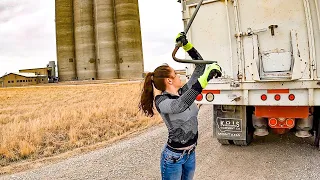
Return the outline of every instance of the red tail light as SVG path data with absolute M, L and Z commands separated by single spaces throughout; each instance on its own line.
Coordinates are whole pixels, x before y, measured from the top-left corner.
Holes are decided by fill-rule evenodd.
M 265 94 L 261 95 L 261 99 L 262 101 L 266 101 L 267 100 L 267 96 L 268 95 Z
M 291 101 L 295 100 L 295 95 L 294 94 L 290 94 L 288 98 L 289 98 L 290 102 Z
M 270 118 L 269 121 L 269 125 L 272 126 L 276 126 L 277 124 L 277 119 L 273 118 Z
M 203 99 L 203 95 L 201 94 L 199 94 L 196 98 L 197 101 L 201 101 Z
M 282 98 L 281 97 L 279 94 L 276 94 L 274 97 L 275 100 L 278 101 Z
M 294 118 L 270 118 L 268 121 L 269 126 L 273 129 L 290 129 L 294 127 L 295 126 L 295 122 Z
M 293 127 L 295 123 L 294 120 L 289 118 L 289 119 L 286 120 L 286 125 L 289 127 Z

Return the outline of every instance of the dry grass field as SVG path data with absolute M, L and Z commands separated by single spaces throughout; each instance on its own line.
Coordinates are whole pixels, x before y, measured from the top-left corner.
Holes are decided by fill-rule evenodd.
M 6 166 L 13 162 L 19 161 L 23 159 L 37 159 L 62 153 L 76 148 L 94 144 L 99 142 L 106 141 L 126 133 L 135 132 L 140 130 L 162 122 L 159 114 L 152 118 L 145 117 L 138 110 L 138 102 L 142 86 L 142 83 L 132 83 L 128 84 L 96 84 L 69 86 L 54 86 L 11 88 L 0 88 L 0 167 Z

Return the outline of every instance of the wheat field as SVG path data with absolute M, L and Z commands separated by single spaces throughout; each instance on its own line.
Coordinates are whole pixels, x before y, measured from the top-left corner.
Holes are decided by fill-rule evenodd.
M 138 111 L 138 103 L 142 87 L 142 83 L 132 83 L 128 84 L 98 84 L 67 86 L 54 86 L 11 88 L 4 88 L 0 89 L 0 166 L 5 166 L 23 159 L 38 159 L 43 157 L 47 157 L 62 153 L 76 148 L 94 144 L 99 142 L 106 141 L 123 134 L 138 131 L 162 122 L 161 118 L 158 114 L 151 118 L 145 117 L 142 113 Z

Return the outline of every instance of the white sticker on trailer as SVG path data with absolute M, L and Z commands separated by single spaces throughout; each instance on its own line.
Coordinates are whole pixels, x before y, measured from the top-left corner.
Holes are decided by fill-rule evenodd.
M 217 119 L 216 123 L 218 128 L 219 128 L 220 132 L 242 132 L 242 121 L 241 119 L 233 118 L 223 118 L 217 117 Z

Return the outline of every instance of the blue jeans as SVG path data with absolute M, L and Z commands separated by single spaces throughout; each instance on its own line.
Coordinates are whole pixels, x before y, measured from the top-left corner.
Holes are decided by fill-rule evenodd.
M 161 169 L 162 180 L 192 180 L 194 175 L 195 169 L 195 162 L 196 160 L 195 155 L 195 151 L 194 151 L 189 154 L 187 153 L 189 152 L 181 153 L 177 153 L 172 151 L 165 147 L 161 155 L 160 165 Z

